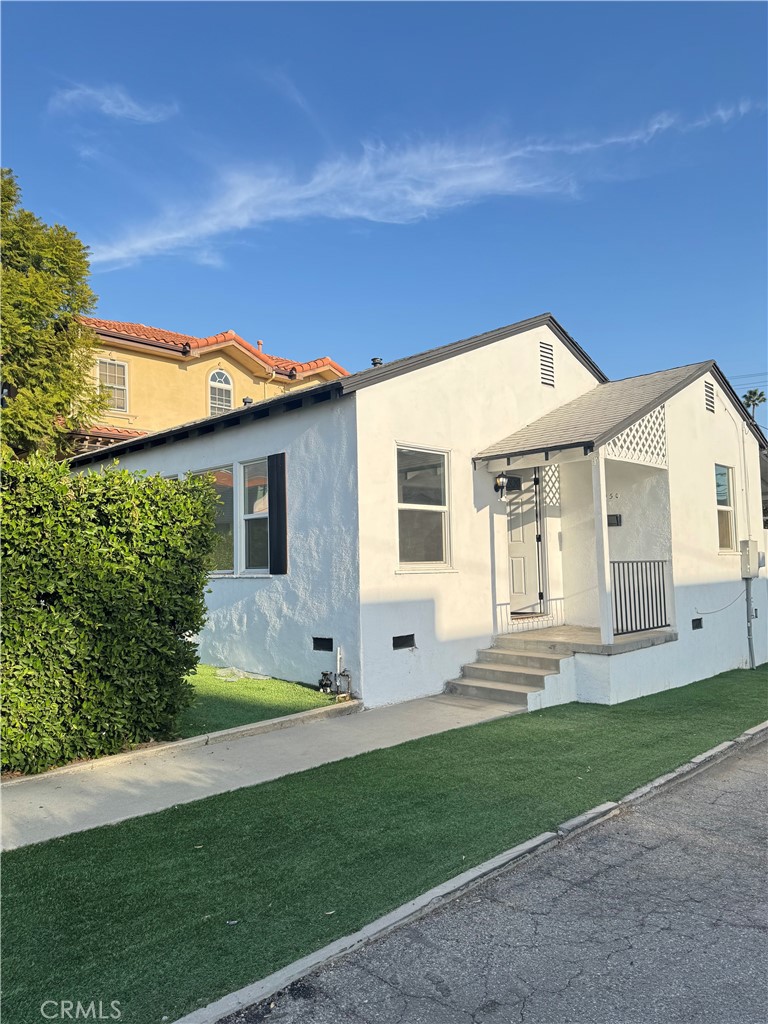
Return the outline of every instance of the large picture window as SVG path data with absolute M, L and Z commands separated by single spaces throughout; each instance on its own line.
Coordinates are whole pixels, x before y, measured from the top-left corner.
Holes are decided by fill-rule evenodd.
M 109 359 L 98 359 L 98 378 L 100 389 L 108 394 L 108 410 L 118 412 L 128 412 L 127 363 Z
M 217 508 L 215 527 L 215 541 L 212 555 L 213 572 L 234 572 L 234 533 L 233 466 L 224 466 L 194 473 L 195 476 L 212 475 L 215 489 L 221 501 Z
M 397 448 L 397 484 L 399 547 L 399 560 L 402 565 L 447 565 L 448 558 L 447 455 L 443 453 L 407 448 Z
M 733 501 L 732 468 L 715 464 L 715 475 L 719 546 L 720 551 L 735 551 L 735 526 Z

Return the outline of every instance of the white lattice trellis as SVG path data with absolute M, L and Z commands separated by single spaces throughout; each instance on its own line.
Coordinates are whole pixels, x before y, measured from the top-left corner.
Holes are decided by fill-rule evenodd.
M 550 465 L 544 467 L 542 475 L 542 493 L 543 503 L 545 507 L 556 507 L 560 505 L 560 473 L 558 465 Z
M 658 467 L 667 467 L 667 454 L 665 412 L 664 405 L 661 405 L 611 440 L 606 443 L 604 447 L 606 457 Z

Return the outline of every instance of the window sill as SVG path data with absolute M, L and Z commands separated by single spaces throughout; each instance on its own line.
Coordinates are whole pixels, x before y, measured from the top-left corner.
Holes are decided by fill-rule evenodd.
M 209 579 L 268 579 L 273 577 L 269 572 L 246 572 L 238 573 L 221 571 L 223 572 L 213 572 L 209 574 Z
M 421 565 L 412 568 L 400 567 L 394 571 L 395 575 L 435 574 L 456 574 L 460 571 L 450 566 L 439 566 L 433 567 Z
M 718 556 L 740 556 L 740 552 L 734 549 L 722 549 L 718 551 Z

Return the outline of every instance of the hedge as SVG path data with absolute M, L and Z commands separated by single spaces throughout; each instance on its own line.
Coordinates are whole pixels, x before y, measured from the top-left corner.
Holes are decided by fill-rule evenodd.
M 3 470 L 2 590 L 3 688 L 3 770 L 36 772 L 77 759 L 113 753 L 140 742 L 172 735 L 177 715 L 191 703 L 191 686 L 184 680 L 197 663 L 195 637 L 205 619 L 205 592 L 217 500 L 211 481 L 203 477 L 172 480 L 114 469 L 72 476 L 66 465 L 35 456 L 26 461 L 9 461 Z

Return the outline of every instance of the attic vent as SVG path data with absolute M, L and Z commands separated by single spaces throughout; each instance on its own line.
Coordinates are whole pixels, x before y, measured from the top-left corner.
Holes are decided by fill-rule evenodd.
M 541 341 L 540 344 L 540 357 L 541 383 L 545 385 L 555 387 L 555 382 L 554 361 L 553 344 Z
M 709 381 L 704 381 L 705 403 L 706 410 L 711 413 L 715 413 L 715 400 L 714 387 L 713 383 Z

